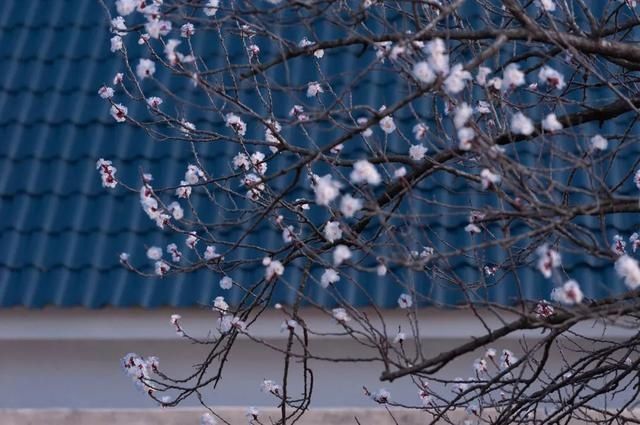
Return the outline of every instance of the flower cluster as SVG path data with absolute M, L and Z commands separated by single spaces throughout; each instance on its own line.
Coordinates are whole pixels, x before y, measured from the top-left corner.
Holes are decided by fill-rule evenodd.
M 152 374 L 158 372 L 159 360 L 157 357 L 153 357 L 144 358 L 134 353 L 130 353 L 122 357 L 121 364 L 124 371 L 133 381 L 137 388 L 149 393 L 153 393 L 155 390 L 148 381 L 152 378 Z
M 111 161 L 105 160 L 101 158 L 97 162 L 96 167 L 100 174 L 102 182 L 102 186 L 106 188 L 115 188 L 117 185 L 117 179 L 116 181 L 115 176 L 117 169 L 113 166 Z

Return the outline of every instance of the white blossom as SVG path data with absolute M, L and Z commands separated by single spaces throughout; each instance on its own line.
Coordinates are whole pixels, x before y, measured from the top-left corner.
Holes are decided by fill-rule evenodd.
M 462 102 L 456 109 L 454 116 L 454 124 L 456 129 L 459 129 L 465 126 L 469 120 L 472 116 L 473 112 L 473 108 L 471 108 L 466 102 Z
M 257 151 L 250 155 L 250 160 L 254 168 L 258 174 L 263 175 L 266 173 L 267 169 L 267 164 L 265 161 L 265 156 L 262 152 L 258 151 Z
M 251 420 L 257 420 L 259 415 L 259 410 L 255 407 L 251 406 L 247 408 L 247 411 L 246 416 Z
M 511 119 L 510 125 L 511 131 L 515 134 L 519 134 L 527 136 L 532 134 L 535 129 L 533 124 L 530 118 L 526 117 L 523 113 L 517 112 Z
M 231 331 L 232 327 L 233 315 L 224 314 L 222 315 L 217 320 L 217 329 L 221 334 L 225 334 Z
M 113 83 L 114 85 L 118 85 L 122 83 L 124 79 L 124 74 L 119 72 L 120 73 L 116 73 L 113 79 Z
M 554 314 L 555 310 L 552 305 L 547 302 L 546 300 L 543 300 L 537 304 L 535 308 L 535 312 L 537 317 L 541 318 L 545 318 L 545 319 L 550 317 Z
M 591 150 L 599 150 L 603 151 L 607 149 L 608 145 L 608 140 L 599 134 L 597 134 L 590 139 L 590 146 Z
M 250 44 L 247 48 L 250 58 L 253 58 L 258 56 L 261 50 L 259 46 L 255 44 Z
M 221 257 L 221 255 L 216 252 L 216 247 L 211 245 L 208 245 L 205 250 L 203 256 L 206 261 L 210 261 Z
M 379 264 L 376 268 L 376 274 L 381 277 L 386 275 L 388 270 L 387 269 L 386 265 L 382 264 Z
M 181 37 L 185 38 L 189 38 L 195 34 L 195 28 L 193 24 L 189 22 L 181 26 Z
M 231 289 L 233 283 L 232 279 L 228 276 L 225 276 L 221 278 L 219 282 L 219 285 L 221 289 L 227 290 Z
M 139 45 L 143 45 L 147 43 L 151 38 L 149 34 L 145 33 L 144 33 L 139 37 L 138 42 Z
M 551 294 L 551 299 L 557 302 L 569 305 L 578 304 L 582 302 L 583 298 L 583 294 L 579 285 L 575 280 L 572 279 L 565 282 L 563 286 L 554 289 Z
M 540 83 L 549 85 L 551 87 L 561 90 L 566 86 L 565 82 L 564 77 L 561 73 L 549 66 L 544 66 L 539 70 L 538 76 Z
M 340 210 L 343 215 L 348 218 L 353 217 L 358 211 L 362 209 L 363 203 L 361 199 L 355 198 L 348 194 L 347 194 L 342 197 L 340 204 Z
M 366 138 L 371 136 L 373 134 L 373 130 L 369 127 L 361 131 L 362 136 Z M 369 120 L 365 117 L 361 117 L 357 119 L 357 124 L 360 126 L 364 126 Z
M 170 323 L 175 326 L 179 328 L 179 322 L 182 318 L 182 316 L 178 314 L 172 314 L 170 317 Z
M 308 98 L 315 97 L 319 94 L 324 92 L 322 85 L 315 81 L 308 83 L 308 85 L 306 94 Z
M 398 305 L 401 309 L 405 309 L 410 308 L 412 307 L 413 303 L 412 297 L 408 294 L 404 293 L 402 293 L 399 297 L 397 301 Z
M 225 301 L 223 296 L 219 296 L 214 299 L 213 308 L 218 311 L 222 313 L 224 313 L 228 311 L 229 307 L 228 303 Z
M 207 16 L 213 16 L 217 13 L 219 6 L 219 0 L 208 0 L 203 11 Z
M 340 244 L 336 246 L 333 252 L 333 260 L 334 266 L 338 266 L 344 262 L 352 257 L 352 254 L 349 248 L 345 245 Z
M 510 367 L 514 365 L 519 360 L 515 356 L 510 350 L 504 349 L 503 350 L 500 359 L 501 368 L 505 369 Z
M 157 109 L 163 102 L 163 100 L 159 97 L 154 96 L 147 99 L 147 104 L 152 108 L 153 108 Z
M 624 255 L 626 251 L 626 243 L 621 235 L 615 235 L 613 238 L 613 243 L 611 247 L 612 251 L 618 255 Z
M 561 265 L 561 258 L 560 254 L 556 251 L 550 248 L 546 244 L 541 246 L 537 249 L 538 259 L 537 266 L 538 270 L 542 273 L 545 278 L 549 278 L 552 276 L 553 270 Z
M 261 192 L 264 191 L 265 187 L 264 183 L 262 183 L 262 179 L 258 176 L 252 173 L 250 173 L 245 176 L 243 180 L 243 184 L 249 189 L 247 195 L 249 198 L 254 200 L 258 198 Z
M 188 184 L 194 185 L 198 183 L 205 175 L 203 171 L 197 166 L 192 164 L 188 164 L 184 179 Z
M 356 184 L 361 183 L 367 183 L 371 185 L 377 185 L 381 183 L 381 177 L 374 165 L 366 160 L 357 160 L 353 166 L 353 170 L 350 175 L 351 181 Z
M 384 404 L 389 402 L 390 400 L 390 392 L 383 388 L 378 390 L 371 395 L 372 399 L 378 403 Z
M 344 308 L 335 308 L 332 310 L 332 314 L 335 320 L 341 323 L 344 323 L 351 320 L 351 318 L 348 314 Z
M 283 229 L 282 236 L 283 242 L 286 244 L 291 243 L 294 239 L 295 235 L 294 228 L 291 224 Z
M 195 247 L 198 241 L 198 238 L 195 232 L 191 232 L 185 241 L 186 246 L 191 249 L 195 249 Z
M 418 394 L 423 406 L 425 407 L 429 406 L 433 403 L 433 399 L 431 394 L 425 389 L 423 389 L 418 391 Z
M 239 116 L 233 113 L 228 113 L 225 117 L 226 126 L 232 128 L 238 135 L 243 136 L 246 134 L 246 128 L 247 130 L 246 124 Z
M 638 248 L 639 246 L 640 248 L 640 234 L 636 232 L 635 232 L 630 236 L 629 240 L 631 243 L 633 252 L 636 252 Z
M 315 200 L 318 205 L 326 206 L 336 198 L 339 196 L 341 184 L 333 179 L 331 175 L 329 174 L 320 177 L 314 176 L 313 187 L 315 194 Z
M 176 263 L 180 261 L 182 257 L 182 253 L 178 250 L 176 243 L 172 243 L 167 245 L 166 249 L 167 253 L 171 254 L 172 258 L 172 261 Z
M 139 0 L 116 0 L 115 4 L 116 8 L 118 14 L 122 16 L 126 16 L 130 14 L 136 10 L 136 8 L 140 2 Z
M 251 163 L 248 155 L 244 154 L 246 153 L 241 153 L 236 154 L 232 160 L 233 167 L 234 169 L 243 168 L 245 171 L 250 169 Z
M 395 170 L 394 173 L 394 177 L 397 178 L 401 178 L 407 175 L 407 171 L 406 167 L 402 166 L 401 167 Z
M 123 41 L 121 36 L 117 35 L 114 35 L 110 40 L 110 48 L 111 52 L 115 52 L 123 49 Z
M 485 86 L 487 81 L 487 76 L 493 71 L 489 68 L 484 66 L 480 66 L 478 69 L 478 72 L 476 76 L 476 82 L 481 86 Z
M 279 394 L 280 390 L 280 386 L 273 381 L 271 380 L 264 380 L 262 383 L 260 388 L 262 392 L 267 393 L 271 393 L 277 395 Z
M 637 170 L 634 176 L 634 182 L 637 188 L 640 189 L 640 169 L 638 170 Z
M 385 116 L 380 120 L 379 124 L 381 128 L 386 134 L 390 134 L 394 132 L 396 130 L 396 126 L 394 121 L 392 117 L 390 116 Z
M 472 79 L 471 75 L 468 71 L 464 70 L 462 64 L 455 64 L 452 69 L 450 73 L 444 82 L 445 91 L 450 94 L 456 94 L 462 91 L 465 86 L 465 82 Z
M 200 421 L 200 425 L 215 425 L 218 423 L 217 421 L 212 414 L 208 413 L 205 413 L 201 416 Z
M 544 10 L 548 12 L 553 12 L 557 9 L 556 8 L 555 0 L 536 0 L 536 2 L 537 6 Z
M 474 361 L 473 366 L 473 367 L 477 374 L 486 373 L 488 370 L 487 363 L 485 359 L 481 358 L 479 358 Z
M 337 282 L 341 279 L 337 271 L 333 269 L 329 268 L 326 268 L 321 276 L 320 283 L 322 287 L 326 289 L 328 286 Z
M 486 102 L 487 101 L 480 100 L 477 105 L 476 107 L 476 111 L 481 114 L 487 114 L 491 113 L 490 103 Z
M 413 74 L 415 78 L 422 82 L 426 84 L 430 84 L 434 82 L 436 78 L 436 75 L 429 64 L 425 61 L 421 61 L 416 63 L 413 67 Z
M 111 31 L 117 35 L 122 37 L 127 35 L 127 27 L 124 18 L 121 16 L 117 16 L 117 17 L 111 20 Z
M 298 44 L 299 48 L 304 48 L 315 45 L 316 43 L 309 40 L 308 38 L 304 37 Z M 322 49 L 315 49 L 313 52 L 314 57 L 318 59 L 321 59 L 324 55 L 324 50 Z M 282 0 L 267 0 L 269 1 L 275 4 L 276 3 L 278 3 Z
M 427 134 L 428 130 L 428 127 L 423 123 L 419 123 L 413 126 L 412 132 L 413 134 L 415 139 L 419 141 L 425 138 Z
M 231 321 L 231 326 L 236 329 L 240 331 L 244 331 L 246 328 L 246 323 L 243 321 L 238 317 L 233 317 Z
M 96 168 L 99 172 L 101 177 L 102 182 L 102 186 L 106 188 L 115 188 L 117 185 L 117 180 L 115 179 L 115 175 L 117 171 L 116 167 L 113 166 L 111 161 L 105 160 L 101 157 L 96 164 Z
M 494 173 L 490 170 L 485 168 L 481 172 L 480 177 L 481 175 L 481 182 L 483 190 L 485 190 L 492 186 L 499 184 L 501 180 L 501 175 Z
M 486 85 L 489 88 L 494 90 L 499 91 L 501 90 L 503 85 L 503 81 L 502 79 L 498 77 L 494 77 L 489 80 L 488 81 Z
M 425 50 L 429 55 L 428 63 L 431 68 L 436 74 L 445 75 L 449 73 L 449 58 L 445 44 L 443 40 L 439 38 L 436 38 L 426 43 Z
M 172 28 L 172 24 L 171 21 L 159 20 L 160 19 L 155 19 L 150 21 L 145 24 L 145 30 L 151 38 L 157 39 L 161 36 L 165 36 L 169 34 Z
M 305 113 L 304 108 L 303 106 L 299 105 L 294 105 L 290 111 L 289 110 L 289 115 L 296 118 L 299 121 L 303 122 L 308 120 L 309 116 Z
M 189 198 L 191 194 L 192 190 L 191 186 L 185 181 L 181 181 L 179 186 L 176 190 L 176 195 L 180 198 Z
M 106 86 L 103 85 L 98 91 L 99 96 L 103 99 L 109 99 L 113 97 L 114 95 L 114 89 L 110 87 Z
M 325 224 L 324 230 L 324 236 L 328 241 L 332 243 L 342 237 L 342 232 L 339 222 L 334 221 L 330 221 Z
M 502 81 L 505 89 L 513 89 L 524 84 L 525 84 L 525 77 L 523 72 L 519 68 L 519 64 L 511 63 L 504 69 Z
M 192 63 L 196 60 L 195 56 L 191 54 L 185 55 L 175 49 L 181 44 L 181 41 L 174 39 L 170 39 L 165 45 L 164 51 L 167 58 L 169 62 L 173 65 L 180 63 L 186 64 L 187 63 Z M 197 85 L 197 81 L 193 83 Z
M 475 132 L 473 128 L 467 127 L 460 128 L 457 133 L 457 136 L 459 140 L 459 149 L 465 151 L 469 151 L 472 147 L 471 143 L 475 138 Z
M 154 388 L 148 385 L 148 381 L 151 377 L 152 373 L 157 372 L 159 367 L 159 360 L 156 356 L 151 356 L 146 359 L 134 353 L 129 353 L 121 359 L 122 367 L 127 376 L 128 376 L 133 380 L 137 387 L 146 392 L 150 393 L 154 392 Z
M 296 320 L 290 319 L 285 321 L 281 324 L 281 332 L 288 331 L 294 332 L 294 334 L 298 327 L 298 323 Z
M 192 132 L 196 130 L 196 128 L 195 124 L 184 119 L 181 119 L 179 123 L 180 130 L 181 130 L 183 134 L 188 135 Z
M 149 259 L 156 261 L 161 259 L 162 257 L 162 251 L 161 247 L 153 246 L 149 248 L 148 249 L 146 254 Z
M 118 103 L 111 106 L 110 111 L 111 114 L 114 119 L 118 122 L 125 122 L 128 111 L 127 107 L 123 105 Z
M 409 155 L 412 160 L 417 161 L 424 159 L 425 155 L 428 150 L 428 148 L 421 144 L 415 144 L 417 145 L 412 145 L 409 149 Z
M 549 132 L 553 132 L 561 130 L 563 126 L 559 121 L 557 118 L 556 114 L 552 113 L 550 113 L 543 119 L 542 124 L 542 128 L 547 131 Z
M 280 261 L 271 259 L 270 257 L 265 257 L 262 261 L 262 263 L 265 267 L 265 280 L 269 281 L 275 278 L 284 274 L 284 266 Z
M 465 226 L 464 230 L 468 233 L 473 234 L 481 233 L 481 228 L 475 224 L 473 223 L 469 223 L 469 224 Z
M 633 290 L 637 289 L 640 285 L 640 267 L 638 261 L 625 254 L 621 256 L 616 260 L 615 265 L 615 269 L 618 275 L 623 278 L 626 285 L 629 289 Z
M 277 145 L 281 145 L 281 142 L 276 135 L 280 132 L 282 128 L 280 124 L 276 121 L 270 120 L 265 121 L 274 128 L 276 133 L 272 132 L 271 128 L 267 127 L 265 130 L 265 140 L 270 143 Z M 272 145 L 268 148 L 274 153 L 278 152 L 279 148 Z
M 170 266 L 165 261 L 161 260 L 155 262 L 154 269 L 156 275 L 161 276 L 165 275 L 170 270 Z
M 170 203 L 167 207 L 168 211 L 170 212 L 175 220 L 181 220 L 184 216 L 184 211 L 183 209 L 178 202 L 175 201 Z

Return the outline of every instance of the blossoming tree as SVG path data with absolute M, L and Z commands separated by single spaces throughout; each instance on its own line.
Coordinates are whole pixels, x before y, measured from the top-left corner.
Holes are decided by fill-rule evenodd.
M 165 187 L 154 185 L 153 170 L 141 170 L 138 181 L 120 181 L 113 162 L 101 158 L 97 164 L 104 188 L 123 187 L 139 197 L 141 207 L 162 232 L 171 233 L 177 242 L 145 250 L 151 267 L 122 252 L 120 262 L 133 272 L 158 278 L 205 269 L 219 282 L 220 291 L 241 290 L 240 302 L 232 303 L 221 294 L 210 303 L 217 324 L 206 340 L 191 335 L 177 314 L 169 320 L 184 340 L 208 345 L 209 353 L 189 377 L 171 377 L 163 373 L 157 358 L 128 354 L 122 364 L 137 385 L 164 406 L 174 406 L 218 385 L 236 339 L 244 334 L 257 344 L 268 344 L 252 336 L 252 327 L 270 304 L 281 311 L 287 347 L 270 347 L 282 354 L 282 375 L 261 383 L 282 413 L 277 423 L 293 423 L 308 409 L 313 388 L 312 362 L 360 361 L 348 355 L 331 358 L 315 355 L 308 342 L 319 335 L 305 320 L 302 305 L 324 312 L 336 331 L 370 351 L 384 381 L 401 381 L 416 388 L 415 404 L 399 403 L 386 389 L 363 389 L 375 404 L 424 411 L 426 423 L 450 422 L 451 413 L 464 410 L 470 423 L 558 423 L 573 418 L 602 423 L 631 419 L 638 388 L 638 334 L 616 340 L 607 336 L 609 328 L 638 328 L 640 268 L 634 254 L 640 243 L 638 233 L 610 235 L 618 219 L 633 220 L 639 209 L 640 172 L 636 173 L 638 107 L 637 74 L 640 63 L 635 2 L 615 0 L 407 0 L 267 0 L 100 0 L 110 21 L 111 51 L 122 58 L 122 71 L 98 91 L 116 122 L 139 127 L 159 143 L 183 144 L 194 153 L 182 180 Z M 481 309 L 500 319 L 502 325 L 437 356 L 427 356 L 420 343 L 420 306 L 437 303 L 431 294 L 439 287 L 458 293 L 456 308 L 469 310 L 482 322 Z M 574 258 L 614 270 L 624 289 L 590 297 L 565 260 Z M 398 291 L 393 301 L 406 315 L 402 329 L 390 329 L 367 281 L 371 277 Z M 505 337 L 534 329 L 541 337 L 513 352 L 499 347 Z M 478 359 L 469 364 L 469 378 L 449 378 L 457 373 L 440 374 L 455 360 L 472 354 Z M 224 166 L 212 167 L 199 153 L 212 145 L 232 154 Z M 595 341 L 575 330 L 576 324 L 603 323 L 603 337 Z M 547 369 L 550 350 L 571 351 L 558 372 Z M 344 296 L 345 287 L 367 299 L 372 308 L 365 313 Z M 454 217 L 464 217 L 461 228 L 439 233 L 437 225 Z M 516 288 L 508 302 L 496 302 L 490 293 L 502 287 Z M 527 297 L 527 287 L 549 287 L 547 300 Z M 291 305 L 272 302 L 279 287 L 294 295 Z M 227 422 L 207 404 L 202 423 Z M 323 290 L 330 303 L 316 303 L 308 288 Z M 264 229 L 278 238 L 257 241 L 254 234 Z M 248 421 L 262 424 L 259 411 L 249 408 Z M 431 390 L 429 381 L 448 386 L 448 394 Z M 301 373 L 291 373 L 293 362 L 303 364 Z M 303 391 L 291 390 L 294 379 Z M 260 274 L 239 273 L 259 268 Z M 616 404 L 601 403 L 618 397 Z

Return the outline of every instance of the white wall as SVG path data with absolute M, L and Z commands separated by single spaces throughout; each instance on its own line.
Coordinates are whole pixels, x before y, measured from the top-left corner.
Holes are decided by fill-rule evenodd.
M 182 376 L 191 371 L 190 367 L 203 359 L 207 348 L 190 344 L 177 336 L 168 321 L 170 310 L 46 310 L 40 311 L 18 310 L 0 310 L 0 408 L 44 408 L 61 407 L 84 408 L 134 408 L 155 406 L 147 396 L 135 390 L 132 383 L 120 370 L 119 359 L 128 352 L 159 356 L 162 371 L 172 376 Z M 243 406 L 253 405 L 268 406 L 273 404 L 273 398 L 260 392 L 258 387 L 264 378 L 281 381 L 281 355 L 242 338 L 233 350 L 231 361 L 226 365 L 220 390 L 207 390 L 205 396 L 212 405 Z M 372 390 L 384 386 L 390 390 L 394 399 L 414 404 L 418 402 L 416 388 L 403 381 L 381 384 L 378 379 L 382 368 L 380 364 L 333 364 L 315 362 L 314 406 L 372 406 L 372 402 L 362 394 L 363 384 Z M 421 312 L 424 348 L 428 355 L 434 355 L 482 333 L 474 320 L 461 312 L 429 309 Z M 310 347 L 314 354 L 364 356 L 370 355 L 349 340 L 336 338 L 328 339 L 314 338 Z M 185 327 L 202 336 L 215 322 L 210 312 L 199 310 L 180 310 Z M 279 333 L 281 318 L 277 312 L 269 312 L 268 317 L 251 331 L 275 344 L 282 344 L 283 335 Z M 448 369 L 454 376 L 471 377 L 474 354 L 453 362 Z M 334 325 L 330 319 L 309 313 L 307 317 L 317 326 L 329 328 Z M 517 355 L 520 343 L 514 336 L 495 348 L 511 348 Z M 402 316 L 395 312 L 386 312 L 390 324 L 402 322 Z M 620 337 L 625 331 L 611 331 Z M 553 364 L 560 361 L 554 353 Z M 194 399 L 188 405 L 198 404 Z

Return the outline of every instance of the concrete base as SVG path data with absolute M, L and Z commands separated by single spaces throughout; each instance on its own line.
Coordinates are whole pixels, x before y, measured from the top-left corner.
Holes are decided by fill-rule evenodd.
M 198 425 L 203 409 L 178 408 L 174 409 L 120 409 L 110 410 L 94 409 L 80 410 L 58 409 L 22 409 L 16 410 L 0 409 L 0 424 L 5 425 L 121 425 Z M 297 424 L 308 425 L 325 425 L 352 424 L 357 425 L 356 417 L 360 424 L 393 425 L 394 422 L 382 407 L 373 409 L 317 409 L 307 412 Z M 216 408 L 216 413 L 232 425 L 249 423 L 244 410 L 237 408 Z M 394 412 L 395 419 L 402 425 L 425 424 L 425 412 Z M 260 410 L 259 420 L 265 424 L 273 423 L 268 418 L 279 419 L 279 412 L 274 409 Z M 454 415 L 463 419 L 464 413 Z
M 198 425 L 204 409 L 188 408 L 168 409 L 85 409 L 81 410 L 63 409 L 0 409 L 0 424 L 5 425 L 169 425 Z M 306 413 L 297 424 L 304 425 L 399 425 L 422 425 L 431 423 L 431 415 L 422 411 L 392 410 L 393 419 L 383 407 L 374 408 L 349 408 L 313 409 Z M 214 410 L 231 425 L 248 423 L 245 410 L 234 407 L 222 407 Z M 449 422 L 441 421 L 439 423 L 456 424 L 463 424 L 466 419 L 475 419 L 472 423 L 477 423 L 478 418 L 469 416 L 463 410 L 459 409 L 448 415 Z M 264 424 L 274 423 L 279 417 L 279 411 L 272 408 L 260 410 L 259 420 Z M 591 423 L 576 419 L 562 422 L 567 425 L 581 425 Z M 636 410 L 624 412 L 627 418 L 640 419 L 639 412 Z M 495 411 L 484 411 L 482 422 L 496 417 Z M 544 423 L 544 415 L 538 415 L 535 423 Z M 602 415 L 595 413 L 591 416 L 595 420 L 603 420 Z

